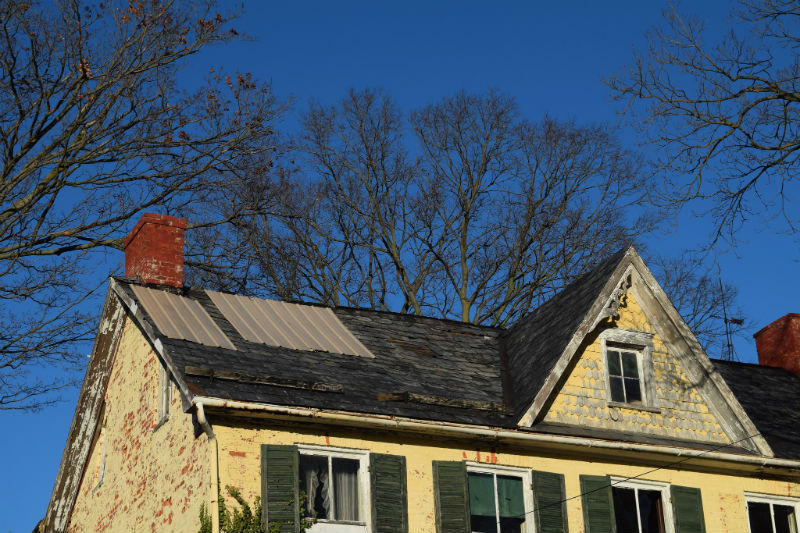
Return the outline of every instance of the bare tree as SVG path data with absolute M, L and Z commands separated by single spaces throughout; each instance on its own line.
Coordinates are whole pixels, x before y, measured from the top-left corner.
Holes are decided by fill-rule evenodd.
M 230 179 L 246 174 L 252 162 L 261 164 L 270 148 L 270 125 L 278 110 L 269 87 L 259 84 L 246 75 L 226 76 L 212 72 L 204 86 L 188 92 L 178 84 L 178 72 L 189 58 L 208 45 L 237 37 L 229 25 L 231 15 L 217 14 L 214 2 L 112 1 L 91 6 L 75 0 L 37 4 L 2 0 L 0 6 L 0 135 L 2 174 L 0 182 L 0 409 L 33 408 L 53 400 L 52 392 L 67 383 L 61 368 L 77 365 L 78 342 L 88 338 L 92 321 L 79 304 L 108 272 L 98 270 L 102 257 L 92 250 L 118 247 L 134 215 L 149 207 L 173 213 L 191 213 L 195 225 L 208 226 L 239 218 L 243 212 L 229 212 L 223 221 L 193 209 L 196 199 L 218 198 Z M 258 212 L 263 205 L 250 203 L 244 212 Z
M 749 324 L 742 309 L 736 302 L 738 292 L 736 287 L 724 282 L 717 271 L 716 275 L 704 265 L 703 258 L 696 252 L 685 252 L 680 258 L 660 256 L 651 257 L 648 263 L 668 296 L 709 356 L 725 360 L 738 360 L 732 344 L 733 337 L 742 337 Z
M 613 252 L 652 228 L 647 210 L 636 206 L 647 189 L 635 156 L 624 150 L 606 128 L 545 119 L 533 123 L 520 117 L 513 100 L 494 91 L 479 95 L 461 93 L 414 112 L 407 122 L 389 96 L 380 91 L 352 91 L 340 104 L 328 107 L 313 105 L 304 116 L 302 132 L 282 167 L 287 176 L 278 195 L 282 207 L 268 215 L 243 222 L 239 238 L 230 239 L 229 258 L 243 251 L 236 243 L 247 242 L 249 249 L 239 258 L 251 292 L 296 299 L 453 318 L 461 321 L 497 325 L 509 324 Z M 263 190 L 263 182 L 255 180 L 255 191 Z
M 664 10 L 665 23 L 648 34 L 649 47 L 635 58 L 626 71 L 607 81 L 618 99 L 625 102 L 644 138 L 658 148 L 659 162 L 671 181 L 663 188 L 666 204 L 680 206 L 694 199 L 713 199 L 710 210 L 716 224 L 715 240 L 722 236 L 731 240 L 742 222 L 756 215 L 767 218 L 782 215 L 792 231 L 797 230 L 798 216 L 796 201 L 800 163 L 800 65 L 797 51 L 800 44 L 800 4 L 790 0 L 740 0 L 740 7 L 731 14 L 731 29 L 720 39 L 709 42 L 704 22 L 679 15 L 675 7 Z

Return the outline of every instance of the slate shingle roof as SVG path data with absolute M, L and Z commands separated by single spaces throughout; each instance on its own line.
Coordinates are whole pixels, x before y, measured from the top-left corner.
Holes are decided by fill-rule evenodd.
M 559 358 L 613 272 L 624 257 L 626 250 L 623 249 L 600 263 L 591 271 L 571 284 L 562 291 L 515 324 L 508 332 L 505 345 L 509 368 L 514 369 L 510 374 L 510 382 L 515 400 L 512 407 L 516 416 L 520 417 L 529 406 L 551 372 Z
M 521 414 L 528 407 L 606 283 L 625 256 L 625 249 L 604 261 L 508 330 L 425 317 L 347 308 L 332 309 L 340 321 L 376 356 L 372 358 L 333 353 L 296 350 L 249 342 L 236 331 L 203 290 L 189 289 L 180 293 L 199 302 L 235 346 L 233 350 L 159 336 L 180 377 L 195 395 L 294 407 L 307 407 L 497 427 L 515 428 Z M 778 456 L 800 460 L 800 378 L 781 369 L 715 361 L 716 367 Z M 582 428 L 579 436 L 642 441 L 641 436 L 606 435 L 593 428 Z M 128 297 L 136 302 L 131 280 L 118 277 L 117 282 Z M 533 427 L 534 431 L 573 434 L 558 428 Z M 144 309 L 144 318 L 157 330 Z
M 777 457 L 800 460 L 800 377 L 782 368 L 743 363 L 713 360 L 715 367 L 725 380 L 753 422 L 768 442 Z
M 503 402 L 502 370 L 499 357 L 501 329 L 432 318 L 345 308 L 334 308 L 335 315 L 376 357 L 370 358 L 326 352 L 304 351 L 247 342 L 222 315 L 204 291 L 190 290 L 183 295 L 198 301 L 233 343 L 237 350 L 206 346 L 189 341 L 162 337 L 162 342 L 177 369 L 195 394 L 227 399 L 388 415 L 479 425 L 513 427 L 516 423 Z M 198 375 L 197 369 L 251 376 L 253 380 L 218 379 L 208 372 Z M 118 280 L 130 298 L 135 297 L 129 283 Z M 284 387 L 263 382 L 289 384 Z

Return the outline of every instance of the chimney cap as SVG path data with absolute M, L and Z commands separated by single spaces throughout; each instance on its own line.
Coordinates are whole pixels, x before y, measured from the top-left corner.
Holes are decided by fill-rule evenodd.
M 787 320 L 800 318 L 800 313 L 787 313 L 787 314 L 777 319 L 765 326 L 755 333 L 753 335 L 754 338 L 756 338 L 770 328 L 775 327 L 781 324 Z
M 185 230 L 187 227 L 187 220 L 172 216 L 153 213 L 144 213 L 136 225 L 127 236 L 123 239 L 123 250 L 127 249 L 138 233 L 145 224 L 157 224 L 176 227 L 177 228 Z

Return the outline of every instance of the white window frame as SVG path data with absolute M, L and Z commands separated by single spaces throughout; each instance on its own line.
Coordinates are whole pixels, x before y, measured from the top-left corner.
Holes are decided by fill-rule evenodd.
M 670 484 L 664 482 L 636 479 L 632 479 L 610 476 L 611 488 L 623 488 L 644 490 L 659 491 L 661 492 L 663 510 L 664 512 L 664 527 L 666 533 L 675 533 L 673 511 L 671 497 Z M 639 512 L 638 497 L 638 490 L 636 496 L 636 511 L 638 524 L 641 526 L 641 517 Z
M 172 395 L 171 387 L 171 383 L 169 371 L 164 362 L 158 359 L 159 368 L 158 383 L 157 412 L 157 421 L 154 430 L 157 429 L 169 419 Z
M 93 489 L 93 493 L 100 489 L 103 485 L 106 465 L 106 446 L 107 438 L 106 429 L 107 427 L 105 413 L 105 406 L 101 418 L 102 421 L 99 434 L 98 439 L 102 441 L 100 445 L 101 447 L 101 453 L 97 473 L 97 483 Z
M 745 498 L 746 510 L 748 525 L 748 532 L 753 533 L 750 529 L 749 506 L 749 502 L 771 504 L 770 511 L 773 531 L 775 531 L 774 511 L 772 505 L 774 504 L 794 507 L 795 513 L 795 518 L 796 526 L 800 529 L 800 499 L 796 498 L 782 496 L 745 492 L 744 494 Z
M 482 463 L 467 461 L 466 466 L 467 474 L 471 473 L 475 473 L 499 475 L 508 475 L 522 478 L 523 484 L 523 499 L 526 517 L 523 532 L 528 533 L 535 533 L 534 516 L 533 512 L 534 508 L 532 470 L 528 468 L 515 467 L 499 465 L 489 465 Z M 496 490 L 496 479 L 495 481 L 495 506 L 496 518 L 499 514 Z
M 366 533 L 371 526 L 371 501 L 369 467 L 369 452 L 365 450 L 301 444 L 296 444 L 299 455 L 312 455 L 328 457 L 329 470 L 331 466 L 331 458 L 338 458 L 359 460 L 358 482 L 359 486 L 359 512 L 361 519 L 357 522 L 322 519 L 317 520 L 313 525 L 305 530 L 308 533 L 328 532 L 333 533 Z M 333 484 L 332 479 L 329 483 L 329 491 L 332 491 Z M 331 501 L 334 501 L 331 493 Z
M 602 355 L 604 367 L 604 379 L 606 391 L 606 399 L 609 406 L 660 412 L 657 404 L 656 385 L 652 358 L 654 334 L 646 332 L 632 331 L 616 328 L 603 331 L 600 336 L 602 347 Z M 641 396 L 641 402 L 620 402 L 612 400 L 610 383 L 608 349 L 619 351 L 636 352 Z

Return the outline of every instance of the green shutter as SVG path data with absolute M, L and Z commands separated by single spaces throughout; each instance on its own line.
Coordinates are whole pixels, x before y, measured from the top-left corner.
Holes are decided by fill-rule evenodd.
M 299 530 L 298 487 L 299 483 L 298 462 L 298 451 L 296 446 L 286 445 L 261 445 L 262 502 L 262 520 L 266 530 L 277 525 L 281 533 L 293 533 Z
M 673 485 L 671 488 L 671 495 L 676 533 L 705 533 L 705 527 L 701 494 L 700 489 Z
M 533 476 L 534 506 L 537 533 L 568 533 L 564 479 L 562 474 L 534 471 Z
M 614 514 L 611 484 L 609 476 L 593 476 L 581 475 L 580 483 L 584 521 L 584 526 L 586 533 L 616 533 L 616 523 Z
M 437 533 L 462 533 L 470 531 L 470 515 L 468 499 L 466 465 L 462 462 L 433 461 L 433 474 Z
M 372 532 L 377 533 L 407 533 L 408 529 L 406 465 L 405 457 L 394 455 L 371 453 L 370 458 L 370 484 L 372 503 Z

